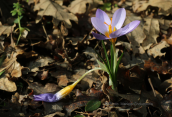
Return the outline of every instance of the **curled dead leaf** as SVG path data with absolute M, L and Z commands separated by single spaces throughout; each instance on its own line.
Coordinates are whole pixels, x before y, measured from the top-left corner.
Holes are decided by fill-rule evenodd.
M 164 48 L 166 48 L 170 46 L 166 41 L 162 41 L 156 45 L 147 51 L 147 52 L 149 55 L 153 55 L 154 58 L 158 57 L 156 56 L 162 57 L 160 56 L 165 56 L 166 52 L 162 53 L 161 50 Z
M 15 83 L 11 81 L 4 75 L 0 77 L 0 89 L 3 90 L 10 92 L 13 92 L 17 90 L 17 87 Z
M 11 32 L 12 31 L 13 31 L 15 26 L 17 25 L 15 24 L 12 26 L 8 26 L 2 25 L 1 21 L 0 24 L 0 35 L 5 34 L 6 34 L 8 37 Z
M 162 0 L 164 1 L 160 0 L 155 0 L 141 1 L 143 0 L 139 1 L 141 0 L 136 0 L 133 4 L 133 11 L 138 13 L 147 9 L 149 5 L 150 6 L 157 7 L 159 8 L 159 15 L 170 15 L 168 14 L 172 13 L 172 7 L 171 9 L 172 4 L 172 0 Z
M 41 20 L 43 16 L 53 16 L 53 24 L 56 26 L 58 26 L 59 22 L 62 21 L 63 21 L 66 27 L 67 28 L 71 28 L 72 26 L 70 20 L 76 21 L 77 22 L 78 20 L 76 16 L 74 14 L 67 12 L 65 8 L 57 3 L 58 0 L 53 0 L 55 1 L 49 0 L 41 0 L 40 3 L 36 4 L 34 9 L 35 11 L 38 10 L 38 14 L 36 19 L 36 23 L 40 22 L 40 20 Z
M 145 60 L 144 69 L 147 70 L 151 70 L 153 73 L 155 71 L 161 74 L 165 74 L 170 73 L 169 70 L 171 69 L 167 69 L 170 67 L 168 65 L 170 64 L 166 61 L 161 63 L 163 64 L 161 65 L 159 65 L 152 61 L 151 60 L 150 58 L 149 60 Z
M 73 13 L 76 14 L 76 13 L 81 14 L 85 13 L 86 11 L 92 9 L 90 8 L 94 8 L 101 4 L 103 4 L 103 2 L 99 0 L 74 0 L 76 1 L 72 1 L 68 9 Z M 89 5 L 87 10 L 86 8 L 87 3 L 88 4 Z
M 158 37 L 160 32 L 159 21 L 157 19 L 153 18 L 146 18 L 143 20 L 147 21 L 144 23 L 144 32 L 146 35 L 146 39 L 143 41 L 142 46 L 144 49 L 145 50 L 149 49 L 153 44 L 157 44 L 157 37 Z

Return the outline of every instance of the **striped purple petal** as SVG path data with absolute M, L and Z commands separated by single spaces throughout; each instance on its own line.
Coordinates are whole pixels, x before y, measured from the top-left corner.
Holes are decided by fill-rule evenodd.
M 124 27 L 120 29 L 122 29 L 122 31 L 120 35 L 121 36 L 131 32 L 132 31 L 140 24 L 140 21 L 138 20 L 134 20 L 136 21 L 133 21 Z
M 110 36 L 112 38 L 116 38 L 120 36 L 122 31 L 122 28 L 116 31 L 111 33 Z
M 92 24 L 96 29 L 96 31 L 97 29 L 100 33 L 105 34 L 106 31 L 107 33 L 108 29 L 102 20 L 99 19 L 95 17 L 92 17 L 91 20 Z
M 118 9 L 113 15 L 112 22 L 112 29 L 115 27 L 117 30 L 121 28 L 125 20 L 126 14 L 126 12 L 124 8 L 122 8 Z
M 96 14 L 96 18 L 98 18 L 104 22 L 106 22 L 109 26 L 111 24 L 111 20 L 110 19 L 106 13 L 100 9 L 97 9 Z M 108 26 L 107 25 L 107 27 L 108 27 Z
M 111 38 L 105 37 L 107 36 L 102 35 L 92 32 L 93 36 L 97 39 L 102 40 L 106 40 Z
M 34 98 L 33 96 L 34 101 L 38 101 L 51 102 L 56 102 L 60 100 L 60 96 L 59 96 L 55 94 L 49 93 L 44 93 L 46 94 L 34 95 L 33 94 Z

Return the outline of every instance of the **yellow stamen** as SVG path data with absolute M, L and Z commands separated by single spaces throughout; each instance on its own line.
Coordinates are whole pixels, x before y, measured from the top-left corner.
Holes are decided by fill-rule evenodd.
M 108 25 L 109 26 L 105 21 L 104 24 Z
M 109 25 L 105 22 L 103 23 L 109 26 L 108 29 L 109 27 L 109 31 L 107 32 L 105 32 L 105 36 L 109 38 L 111 37 L 109 36 L 111 33 L 116 31 L 115 26 L 113 30 L 112 27 L 113 29 L 112 24 L 112 17 L 111 19 L 111 24 Z M 113 38 L 111 39 L 108 40 L 112 43 L 115 43 L 117 38 Z

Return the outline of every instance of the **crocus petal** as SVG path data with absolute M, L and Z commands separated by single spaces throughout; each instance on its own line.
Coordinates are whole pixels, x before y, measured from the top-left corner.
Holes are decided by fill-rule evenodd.
M 108 29 L 102 20 L 99 19 L 95 17 L 93 17 L 92 16 L 91 21 L 93 25 L 96 29 L 96 31 L 97 29 L 100 33 L 105 34 L 106 31 L 107 33 Z
M 38 101 L 51 102 L 55 102 L 61 99 L 56 95 L 51 93 L 44 93 L 46 94 L 34 95 L 33 94 L 34 98 L 33 96 L 34 101 Z
M 121 28 L 125 20 L 126 14 L 126 12 L 124 8 L 122 8 L 118 9 L 113 15 L 112 22 L 112 31 L 114 28 L 114 26 L 117 30 Z
M 122 28 L 116 31 L 111 33 L 110 36 L 111 38 L 115 38 L 120 36 L 122 31 L 123 31 Z
M 139 25 L 140 21 L 136 20 L 134 21 L 133 21 L 124 27 L 120 29 L 122 29 L 122 31 L 120 35 L 121 36 L 131 32 L 132 31 Z
M 97 39 L 102 40 L 111 39 L 107 37 L 103 35 L 102 35 L 92 32 L 93 36 Z
M 96 18 L 98 18 L 104 22 L 106 22 L 109 26 L 111 24 L 111 20 L 110 19 L 106 13 L 100 9 L 97 9 L 96 14 Z

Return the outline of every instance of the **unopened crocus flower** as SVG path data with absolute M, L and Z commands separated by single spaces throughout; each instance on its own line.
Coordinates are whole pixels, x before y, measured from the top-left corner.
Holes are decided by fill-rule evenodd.
M 33 95 L 34 97 L 34 101 L 38 101 L 51 102 L 56 102 L 63 98 L 71 92 L 76 85 L 76 83 L 73 83 L 73 84 L 66 87 L 62 89 L 56 93 L 55 94 L 49 93 L 42 94 L 38 95 Z
M 124 8 L 121 8 L 119 9 L 114 13 L 112 19 L 111 17 L 111 21 L 109 18 L 107 14 L 103 11 L 99 9 L 97 9 L 96 13 L 96 17 L 92 17 L 91 20 L 92 23 L 96 30 L 97 30 L 101 33 L 105 35 L 98 34 L 93 32 L 94 33 L 92 33 L 94 37 L 100 40 L 105 40 L 110 39 L 111 42 L 114 43 L 116 42 L 117 37 L 119 37 L 128 33 L 132 31 L 139 25 L 140 21 L 137 20 L 133 21 L 127 25 L 125 27 L 121 28 L 125 20 L 126 16 L 126 12 Z
M 67 86 L 56 93 L 55 94 L 49 93 L 42 94 L 38 95 L 33 95 L 33 100 L 36 101 L 52 102 L 56 102 L 68 95 L 80 81 L 89 73 L 95 70 L 102 70 L 102 68 L 96 68 L 92 69 L 88 71 L 84 74 L 76 81 L 72 84 L 68 86 Z

